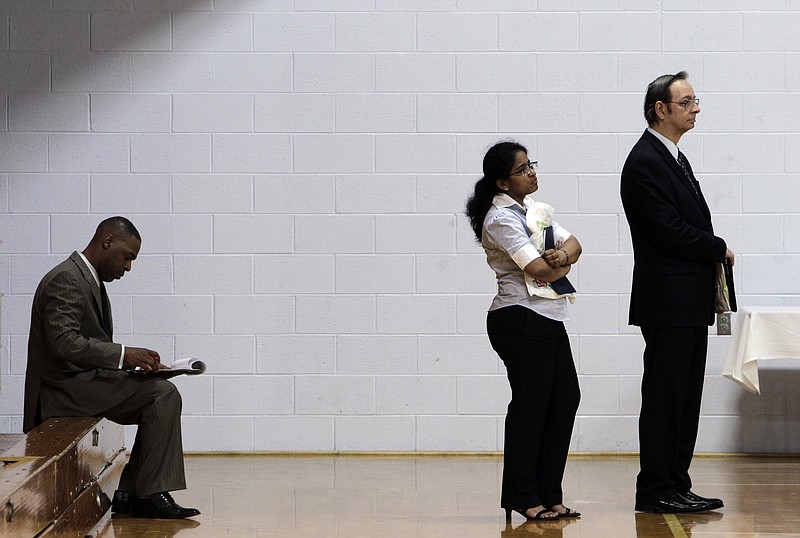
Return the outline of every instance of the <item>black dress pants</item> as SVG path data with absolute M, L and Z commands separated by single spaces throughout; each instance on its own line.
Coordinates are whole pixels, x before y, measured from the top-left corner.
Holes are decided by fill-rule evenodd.
M 505 421 L 505 439 L 501 507 L 524 510 L 539 505 L 550 506 L 563 503 L 562 481 L 576 413 L 580 399 L 580 393 L 576 371 L 566 331 L 562 322 L 549 319 L 521 306 L 511 306 L 488 312 L 487 330 L 492 346 L 505 364 L 512 394 Z
M 669 499 L 674 493 L 688 491 L 692 485 L 689 473 L 697 435 L 706 361 L 708 329 L 704 327 L 642 327 L 641 331 L 646 344 L 644 355 L 644 370 L 642 384 L 642 406 L 639 420 L 640 470 L 637 481 L 636 501 L 649 502 Z

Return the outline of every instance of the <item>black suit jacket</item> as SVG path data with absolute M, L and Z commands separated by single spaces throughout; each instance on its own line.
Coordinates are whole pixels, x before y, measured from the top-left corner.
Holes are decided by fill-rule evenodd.
M 105 306 L 108 310 L 105 327 L 102 318 L 103 303 L 100 288 L 78 253 L 74 252 L 70 257 L 51 270 L 40 282 L 33 299 L 25 387 L 23 431 L 27 432 L 50 416 L 91 416 L 111 407 L 131 396 L 137 389 L 136 384 L 128 383 L 130 374 L 119 369 L 122 346 L 112 342 L 110 303 Z
M 623 167 L 621 178 L 621 196 L 624 209 L 630 228 L 634 254 L 633 280 L 629 316 L 629 323 L 633 325 L 656 327 L 686 327 L 710 325 L 714 322 L 713 296 L 716 262 L 723 262 L 727 248 L 725 241 L 713 234 L 710 211 L 701 193 L 698 199 L 680 166 L 664 144 L 649 131 L 645 131 L 632 149 Z

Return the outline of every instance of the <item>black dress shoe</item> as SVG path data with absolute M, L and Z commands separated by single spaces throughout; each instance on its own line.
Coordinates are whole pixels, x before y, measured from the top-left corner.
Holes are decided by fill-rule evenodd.
M 182 519 L 199 515 L 200 511 L 194 508 L 184 508 L 177 504 L 168 492 L 160 492 L 143 499 L 137 497 L 132 507 L 131 514 L 132 517 L 169 519 Z
M 681 513 L 704 512 L 710 510 L 709 504 L 705 502 L 695 502 L 685 499 L 676 493 L 672 497 L 667 500 L 651 501 L 637 501 L 635 505 L 635 510 L 640 512 L 663 513 Z
M 111 510 L 113 514 L 128 514 L 131 512 L 134 496 L 132 493 L 120 490 L 116 490 L 114 493 L 111 506 Z
M 722 500 L 718 498 L 707 498 L 697 495 L 690 491 L 685 492 L 677 494 L 687 501 L 694 502 L 706 502 L 709 506 L 710 510 L 716 510 L 721 508 L 725 505 Z

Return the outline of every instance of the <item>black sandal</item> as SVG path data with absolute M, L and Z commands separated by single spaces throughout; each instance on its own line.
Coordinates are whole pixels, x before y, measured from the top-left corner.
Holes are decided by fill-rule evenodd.
M 506 516 L 506 522 L 510 522 L 512 511 L 518 513 L 524 517 L 529 521 L 552 521 L 557 520 L 562 517 L 559 513 L 545 507 L 534 515 L 533 517 L 527 516 L 527 509 L 517 509 L 505 508 Z M 556 517 L 542 517 L 548 513 L 554 513 Z M 576 516 L 567 516 L 570 517 L 578 517 Z
M 551 507 L 549 510 L 554 512 L 558 514 L 559 518 L 577 518 L 581 517 L 581 513 L 574 510 L 570 508 L 566 507 L 565 508 L 566 511 L 563 513 L 557 511 Z

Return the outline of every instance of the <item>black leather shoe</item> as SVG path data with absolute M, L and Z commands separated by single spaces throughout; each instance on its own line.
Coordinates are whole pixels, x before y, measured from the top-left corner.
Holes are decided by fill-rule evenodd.
M 169 519 L 182 519 L 199 515 L 200 511 L 194 508 L 184 508 L 177 504 L 168 492 L 160 492 L 143 499 L 137 497 L 132 507 L 131 513 L 131 517 Z
M 132 493 L 120 490 L 116 490 L 114 493 L 111 506 L 111 510 L 113 514 L 128 514 L 131 512 L 134 496 Z
M 695 502 L 685 499 L 676 493 L 672 497 L 667 500 L 662 500 L 650 502 L 644 501 L 637 501 L 635 505 L 635 510 L 640 512 L 663 513 L 683 513 L 704 512 L 710 510 L 709 504 L 705 502 Z
M 687 501 L 692 502 L 706 502 L 709 506 L 710 510 L 716 510 L 721 508 L 725 505 L 722 500 L 718 498 L 707 498 L 697 495 L 690 491 L 682 493 L 678 493 L 678 495 Z

